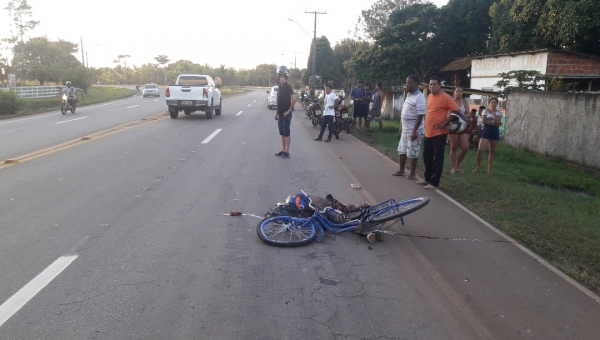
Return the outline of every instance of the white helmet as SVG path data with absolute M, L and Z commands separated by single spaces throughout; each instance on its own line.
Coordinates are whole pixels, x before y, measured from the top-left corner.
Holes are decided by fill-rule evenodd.
M 67 81 L 66 84 L 66 86 L 71 86 L 71 82 L 69 81 Z
M 451 113 L 451 119 L 449 123 L 448 124 L 448 128 L 450 133 L 460 133 L 464 131 L 467 127 L 468 123 L 468 121 L 465 116 L 461 113 L 453 113 L 455 112 Z

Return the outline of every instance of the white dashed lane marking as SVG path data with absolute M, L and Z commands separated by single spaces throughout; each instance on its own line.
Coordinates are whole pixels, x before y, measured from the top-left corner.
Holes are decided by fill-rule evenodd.
M 54 123 L 56 124 L 59 124 L 75 121 L 83 119 L 85 119 L 88 117 L 82 117 L 74 119 L 58 122 Z
M 215 131 L 208 137 L 203 141 L 202 142 L 201 144 L 206 144 L 210 142 L 218 133 L 222 131 L 222 129 L 218 129 Z
M 28 283 L 0 306 L 0 327 L 26 304 L 30 300 L 74 261 L 79 255 L 71 255 L 69 256 L 64 256 L 59 258 L 42 272 Z

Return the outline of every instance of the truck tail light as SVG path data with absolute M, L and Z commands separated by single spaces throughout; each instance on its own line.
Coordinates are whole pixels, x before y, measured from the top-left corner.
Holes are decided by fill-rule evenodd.
M 170 97 L 170 91 L 169 87 L 167 87 L 165 92 L 165 96 L 168 97 Z
M 206 88 L 204 88 L 203 91 L 203 96 L 204 98 L 208 98 L 208 92 Z

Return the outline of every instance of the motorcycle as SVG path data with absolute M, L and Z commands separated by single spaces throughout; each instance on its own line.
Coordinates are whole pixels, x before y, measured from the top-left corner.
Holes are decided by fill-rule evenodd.
M 310 116 L 313 127 L 319 125 L 321 122 L 322 115 L 322 111 L 320 106 L 317 100 L 316 99 L 311 103 L 310 107 L 311 113 L 310 111 Z
M 311 102 L 309 98 L 303 98 L 302 100 L 302 104 L 305 110 L 305 113 L 308 118 L 310 118 L 310 106 Z
M 350 132 L 350 126 L 351 124 L 348 112 L 348 108 L 343 104 L 344 97 L 340 95 L 339 98 L 339 103 L 335 110 L 335 122 L 338 134 L 342 131 L 346 131 L 348 135 Z
M 74 96 L 69 96 L 65 93 L 63 93 L 62 98 L 61 108 L 61 112 L 64 116 L 69 109 L 73 115 L 74 114 L 76 110 L 76 104 L 77 98 Z

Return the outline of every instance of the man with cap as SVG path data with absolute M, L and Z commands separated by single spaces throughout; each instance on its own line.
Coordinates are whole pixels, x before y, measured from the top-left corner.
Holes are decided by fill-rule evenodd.
M 285 159 L 289 158 L 289 149 L 291 140 L 290 133 L 290 128 L 293 108 L 296 102 L 296 97 L 292 88 L 287 82 L 288 80 L 288 69 L 284 66 L 280 66 L 278 72 L 278 77 L 280 84 L 277 96 L 277 112 L 274 119 L 278 121 L 279 134 L 281 135 L 282 146 L 282 150 L 275 155 Z

